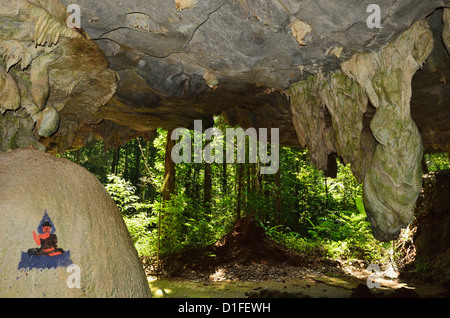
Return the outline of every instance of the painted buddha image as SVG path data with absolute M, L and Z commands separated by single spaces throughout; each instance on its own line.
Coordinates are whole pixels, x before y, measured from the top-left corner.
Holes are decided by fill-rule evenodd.
M 56 229 L 47 212 L 45 212 L 43 217 L 38 226 L 37 231 L 32 232 L 34 242 L 39 247 L 27 249 L 27 252 L 22 252 L 18 268 L 21 269 L 27 269 L 29 270 L 35 268 L 42 269 L 46 269 L 69 266 L 72 262 L 70 258 L 70 251 L 66 251 L 58 247 L 58 241 L 57 236 L 55 233 Z
M 52 234 L 51 231 L 52 226 L 50 222 L 46 221 L 42 224 L 42 234 L 37 234 L 33 230 L 33 236 L 34 240 L 39 247 L 40 248 L 33 248 L 29 249 L 27 253 L 30 255 L 45 255 L 52 256 L 61 255 L 65 251 L 62 249 L 57 247 L 57 238 L 56 234 Z

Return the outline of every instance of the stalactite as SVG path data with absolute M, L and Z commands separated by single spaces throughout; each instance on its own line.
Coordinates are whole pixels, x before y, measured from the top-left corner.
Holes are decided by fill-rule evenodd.
M 414 73 L 419 69 L 431 52 L 433 45 L 432 33 L 425 20 L 417 23 L 401 35 L 393 42 L 384 47 L 380 52 L 357 54 L 342 65 L 343 72 L 358 82 L 367 94 L 371 102 L 377 109 L 370 126 L 377 143 L 369 168 L 365 175 L 363 187 L 364 200 L 368 218 L 372 225 L 374 236 L 380 240 L 387 241 L 395 239 L 402 228 L 406 226 L 412 221 L 414 216 L 413 209 L 421 188 L 421 161 L 423 153 L 420 133 L 410 115 L 411 81 Z
M 322 170 L 326 170 L 327 156 L 334 152 L 352 166 L 352 170 L 359 182 L 363 181 L 364 197 L 368 218 L 372 225 L 374 236 L 385 242 L 396 238 L 401 229 L 412 221 L 414 204 L 421 188 L 421 170 L 422 146 L 420 134 L 410 115 L 411 81 L 414 74 L 430 54 L 433 46 L 432 34 L 425 20 L 417 23 L 378 52 L 370 53 L 357 53 L 341 65 L 342 72 L 338 71 L 325 76 L 320 73 L 294 85 L 285 93 L 290 98 L 293 121 L 300 144 L 308 147 L 312 163 Z M 371 134 L 364 130 L 363 119 L 369 101 L 377 109 L 370 125 Z M 331 125 L 326 120 L 326 112 L 331 116 Z
M 19 136 L 19 132 L 4 134 L 1 138 L 10 138 L 10 140 L 0 140 L 2 152 L 12 147 L 32 145 L 39 149 L 45 149 L 40 139 L 55 136 L 60 127 L 62 110 L 66 118 L 78 117 L 78 121 L 89 123 L 99 123 L 96 113 L 98 108 L 106 103 L 115 92 L 117 79 L 115 73 L 107 68 L 106 58 L 89 38 L 75 28 L 69 28 L 66 24 L 67 13 L 66 8 L 57 2 L 48 0 L 32 1 L 13 1 L 9 1 L 0 8 L 0 18 L 8 27 L 0 29 L 0 101 L 0 114 L 13 111 L 13 116 L 3 117 L 3 121 L 14 118 L 24 121 L 23 125 L 7 125 L 12 129 L 27 127 L 31 130 L 26 136 L 35 136 L 34 140 L 27 138 L 19 142 L 13 139 Z M 68 149 L 74 139 L 72 127 L 63 127 L 56 138 L 67 142 L 63 149 Z M 72 133 L 70 136 L 61 136 L 63 131 Z M 14 14 L 11 10 L 12 2 L 17 10 Z M 71 101 L 70 110 L 64 109 Z M 76 127 L 82 127 L 83 123 L 77 123 Z M 64 119 L 63 124 L 71 121 Z M 26 139 L 30 144 L 23 144 Z M 72 91 L 77 87 L 76 93 Z M 27 124 L 30 120 L 32 125 Z

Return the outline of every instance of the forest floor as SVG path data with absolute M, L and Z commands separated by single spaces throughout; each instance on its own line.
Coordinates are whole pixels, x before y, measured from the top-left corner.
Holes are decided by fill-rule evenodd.
M 367 265 L 361 262 L 354 262 L 350 264 L 344 264 L 326 259 L 300 255 L 289 250 L 267 237 L 255 223 L 252 217 L 246 217 L 237 222 L 232 231 L 214 244 L 200 248 L 190 248 L 162 258 L 163 270 L 158 277 L 152 275 L 152 269 L 148 266 L 146 270 L 153 297 L 162 298 L 243 298 L 247 297 L 270 298 L 322 298 L 375 297 L 450 297 L 449 291 L 442 287 L 411 280 L 407 281 L 400 280 L 394 271 L 378 273 L 375 280 L 373 271 L 367 271 Z M 379 287 L 369 289 L 367 282 L 370 277 L 370 282 L 379 283 Z
M 374 282 L 380 282 L 380 288 L 368 289 L 367 280 L 372 273 L 361 268 L 335 266 L 328 264 L 301 267 L 283 264 L 277 265 L 270 265 L 262 263 L 249 264 L 229 263 L 210 270 L 189 270 L 180 275 L 172 276 L 162 275 L 157 277 L 149 274 L 148 278 L 153 297 L 160 298 L 243 298 L 251 297 L 266 298 L 320 298 L 399 297 L 403 298 L 414 297 L 450 297 L 448 290 L 442 287 L 418 281 L 405 281 L 382 273 Z

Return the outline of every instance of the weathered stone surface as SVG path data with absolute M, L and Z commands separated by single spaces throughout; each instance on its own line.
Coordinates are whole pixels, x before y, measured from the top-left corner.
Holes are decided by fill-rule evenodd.
M 110 67 L 118 72 L 121 78 L 117 93 L 108 105 L 100 109 L 101 117 L 140 131 L 148 131 L 157 127 L 169 129 L 192 126 L 193 119 L 210 120 L 211 115 L 224 111 L 237 124 L 255 123 L 277 125 L 283 121 L 281 139 L 291 144 L 297 137 L 292 125 L 289 104 L 279 102 L 273 118 L 274 111 L 268 111 L 270 96 L 264 96 L 265 91 L 287 90 L 292 84 L 306 79 L 311 75 L 339 70 L 340 64 L 357 52 L 376 51 L 437 8 L 445 6 L 450 1 L 383 1 L 379 3 L 381 10 L 381 29 L 369 29 L 366 24 L 368 1 L 333 2 L 328 0 L 232 1 L 199 1 L 190 3 L 178 11 L 176 1 L 153 1 L 146 3 L 134 0 L 125 3 L 81 0 L 77 2 L 81 6 L 83 28 L 99 44 L 111 63 Z M 419 87 L 421 93 L 413 96 L 411 107 L 413 116 L 420 130 L 430 137 L 424 140 L 426 151 L 450 151 L 443 140 L 449 124 L 442 118 L 432 118 L 439 121 L 438 129 L 433 129 L 427 122 L 435 113 L 445 111 L 434 104 L 438 97 L 445 100 L 445 84 L 440 85 L 439 95 L 435 90 L 442 76 L 433 71 L 426 74 L 426 80 L 417 76 L 415 87 Z M 311 26 L 311 30 L 306 32 L 302 40 L 306 45 L 299 44 L 291 28 L 299 21 Z M 215 73 L 219 84 L 213 91 L 202 76 L 208 71 Z M 438 83 L 427 80 L 438 76 Z M 61 0 L 67 6 L 71 1 Z M 443 32 L 436 30 L 440 38 Z
M 65 159 L 60 159 L 36 150 L 21 149 L 13 151 L 0 153 L 0 173 L 1 177 L 0 196 L 0 211 L 2 228 L 0 238 L 3 242 L 0 255 L 0 270 L 2 274 L 0 282 L 0 297 L 145 297 L 150 296 L 149 286 L 136 251 L 119 211 L 107 192 L 95 176 L 79 166 Z M 70 262 L 80 267 L 80 288 L 70 288 L 66 281 L 76 282 L 69 276 L 75 272 L 67 272 L 67 264 L 53 268 L 19 268 L 22 253 L 26 253 L 31 248 L 38 248 L 33 238 L 33 231 L 38 232 L 38 227 L 45 211 L 51 219 L 58 242 L 58 247 L 70 253 Z M 58 256 L 41 256 L 49 258 Z
M 294 84 L 287 93 L 290 99 L 293 124 L 296 130 L 300 145 L 308 147 L 311 153 L 311 162 L 320 169 L 326 170 L 329 156 L 336 154 L 342 158 L 345 164 L 351 163 L 353 172 L 358 181 L 362 181 L 371 159 L 375 146 L 375 142 L 368 128 L 364 126 L 365 122 L 364 118 L 368 107 L 368 98 L 361 87 L 340 72 L 333 72 L 326 79 L 321 73 L 317 76 L 310 76 L 307 80 Z
M 368 98 L 362 89 L 354 82 L 339 72 L 331 74 L 330 78 L 324 83 L 320 96 L 330 115 L 334 132 L 334 138 L 331 142 L 334 146 L 334 150 L 343 160 L 345 164 L 350 163 L 353 173 L 358 181 L 361 182 L 368 168 L 376 143 L 368 126 L 366 118 L 369 116 L 368 106 Z
M 211 120 L 211 115 L 226 111 L 230 113 L 253 113 L 258 122 L 271 122 L 271 118 L 259 113 L 270 97 L 260 96 L 267 88 L 286 89 L 293 83 L 304 80 L 311 75 L 338 70 L 341 63 L 357 52 L 377 50 L 437 8 L 445 6 L 450 1 L 385 1 L 381 3 L 381 29 L 369 29 L 366 24 L 368 2 L 355 1 L 344 5 L 326 0 L 316 1 L 203 1 L 199 2 L 153 1 L 146 3 L 134 0 L 127 3 L 83 0 L 77 2 L 81 9 L 82 27 L 107 55 L 111 68 L 119 73 L 120 79 L 117 93 L 106 107 L 99 107 L 111 98 L 112 74 L 100 74 L 105 62 L 94 48 L 89 54 L 92 64 L 79 63 L 81 55 L 65 52 L 66 59 L 60 59 L 58 70 L 50 68 L 48 86 L 43 75 L 41 82 L 35 81 L 32 97 L 21 107 L 33 114 L 38 111 L 33 105 L 42 107 L 50 87 L 59 83 L 58 93 L 50 94 L 48 103 L 53 103 L 62 118 L 57 133 L 40 141 L 50 149 L 60 143 L 60 151 L 78 143 L 96 130 L 96 125 L 105 119 L 141 132 L 149 132 L 157 127 L 171 129 L 181 126 L 191 126 L 194 119 Z M 43 47 L 56 47 L 67 37 L 75 36 L 80 42 L 83 36 L 64 27 L 63 22 L 67 15 L 57 1 L 40 1 L 37 9 L 27 10 L 28 2 L 21 0 L 19 7 L 21 15 L 17 15 L 17 0 L 3 1 L 2 39 L 8 42 L 17 41 L 23 43 L 12 58 L 8 58 L 5 67 L 17 61 L 23 68 L 35 60 L 34 74 L 45 73 L 47 63 L 38 63 Z M 432 151 L 449 151 L 447 147 L 432 141 L 449 127 L 442 119 L 436 131 L 429 127 L 427 120 L 435 108 L 432 103 L 425 114 L 422 100 L 445 100 L 445 85 L 440 87 L 438 94 L 434 82 L 432 88 L 422 78 L 418 78 L 421 94 L 413 95 L 412 114 L 425 138 L 425 149 Z M 73 92 L 68 100 L 60 88 L 70 91 L 82 84 L 74 78 L 82 74 L 66 70 L 76 67 L 92 70 L 89 77 L 98 79 L 97 83 L 88 82 L 95 93 L 89 92 L 83 96 L 91 98 L 92 105 Z M 290 142 L 296 139 L 288 109 L 282 108 L 274 123 L 286 122 L 282 139 Z M 213 72 L 218 82 L 213 91 L 204 78 L 205 72 Z M 47 17 L 49 28 L 43 27 L 44 18 L 39 21 L 39 15 Z M 17 101 L 8 98 L 11 108 L 17 107 Z M 98 66 L 99 74 L 94 76 L 93 64 Z M 298 42 L 299 31 L 301 35 L 303 45 Z M 67 6 L 71 1 L 61 0 Z M 428 73 L 427 78 L 434 77 Z
M 442 34 L 442 39 L 446 47 L 448 52 L 450 53 L 450 8 L 444 8 L 443 10 L 443 14 L 442 19 L 444 24 Z
M 35 142 L 50 144 L 49 140 L 43 141 L 47 136 L 61 151 L 71 146 L 74 140 L 74 132 L 86 125 L 98 124 L 103 119 L 96 114 L 98 109 L 109 101 L 116 89 L 116 73 L 108 68 L 108 63 L 103 53 L 93 41 L 79 29 L 70 28 L 65 24 L 68 14 L 65 7 L 55 1 L 46 1 L 2 0 L 0 11 L 0 20 L 2 24 L 0 31 L 0 54 L 5 62 L 0 62 L 0 113 L 13 113 L 20 121 L 30 118 L 35 125 Z M 18 143 L 13 140 L 2 144 L 14 145 Z
M 424 175 L 423 182 L 423 190 L 418 198 L 415 211 L 416 219 L 414 223 L 416 230 L 414 237 L 414 242 L 416 254 L 414 264 L 417 271 L 430 281 L 444 284 L 447 288 L 450 287 L 450 206 L 448 195 L 450 191 L 450 171 L 441 171 L 436 173 L 431 173 Z
M 410 114 L 411 85 L 412 77 L 430 54 L 433 46 L 433 37 L 427 23 L 424 19 L 377 52 L 356 54 L 341 65 L 343 73 L 335 72 L 326 77 L 321 74 L 314 76 L 293 85 L 287 93 L 290 99 L 293 122 L 300 144 L 307 147 L 311 152 L 311 162 L 321 169 L 327 170 L 327 157 L 335 153 L 352 165 L 352 171 L 360 182 L 364 180 L 364 200 L 367 212 L 375 237 L 381 240 L 388 241 L 397 237 L 401 229 L 413 220 L 413 208 L 421 187 L 421 160 L 423 152 L 420 134 Z M 364 124 L 364 115 L 367 111 L 369 100 L 376 110 L 370 121 L 370 132 Z M 326 123 L 331 120 L 331 125 Z
M 448 50 L 448 0 L 380 0 L 380 28 L 370 28 L 367 24 L 369 1 L 291 0 L 256 1 L 240 0 L 212 0 L 98 1 L 80 0 L 82 29 L 69 29 L 64 24 L 67 14 L 63 5 L 71 4 L 70 0 L 39 0 L 28 1 L 4 0 L 0 12 L 0 52 L 4 59 L 0 64 L 0 111 L 5 114 L 2 120 L 8 128 L 2 131 L 1 147 L 20 147 L 28 143 L 55 152 L 77 147 L 96 138 L 103 138 L 112 147 L 139 135 L 151 136 L 156 128 L 192 127 L 194 119 L 202 119 L 205 128 L 212 124 L 212 116 L 222 113 L 230 123 L 247 127 L 280 128 L 280 143 L 288 145 L 307 145 L 310 149 L 312 162 L 322 169 L 337 155 L 350 164 L 358 181 L 367 180 L 366 192 L 378 193 L 365 201 L 372 206 L 384 200 L 383 204 L 375 210 L 373 221 L 386 229 L 377 229 L 379 238 L 391 239 L 410 218 L 409 206 L 415 199 L 420 171 L 417 162 L 423 148 L 425 152 L 450 151 L 450 109 L 447 105 L 450 95 L 447 83 L 450 77 L 450 56 Z M 411 34 L 419 31 L 417 21 L 428 21 L 430 28 L 422 38 Z M 359 76 L 341 71 L 341 65 L 352 63 L 359 66 Z M 415 47 L 394 47 L 406 38 L 415 43 Z M 433 46 L 420 42 L 429 40 L 432 32 Z M 405 193 L 386 194 L 394 188 Z M 383 166 L 376 169 L 372 157 Z M 383 214 L 386 209 L 402 212 Z M 390 177 L 381 178 L 381 169 Z
M 423 153 L 421 137 L 410 113 L 410 101 L 412 93 L 411 84 L 412 77 L 425 61 L 433 49 L 433 37 L 426 21 L 422 20 L 387 46 L 383 47 L 379 53 L 368 53 L 356 54 L 342 65 L 343 72 L 350 77 L 355 79 L 362 87 L 377 110 L 370 124 L 372 132 L 378 144 L 372 157 L 370 165 L 364 177 L 363 190 L 364 200 L 368 218 L 372 225 L 374 236 L 381 240 L 387 241 L 395 239 L 399 234 L 401 229 L 412 222 L 414 216 L 413 209 L 421 187 L 421 160 Z

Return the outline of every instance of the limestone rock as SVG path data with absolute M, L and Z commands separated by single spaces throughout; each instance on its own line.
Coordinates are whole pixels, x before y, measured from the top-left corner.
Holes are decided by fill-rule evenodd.
M 323 75 L 311 76 L 307 81 L 302 81 L 291 86 L 290 90 L 286 92 L 290 99 L 293 124 L 296 130 L 300 145 L 307 146 L 311 153 L 311 162 L 320 169 L 326 170 L 328 159 L 334 153 L 343 159 L 345 164 L 351 163 L 353 174 L 361 183 L 371 160 L 375 145 L 375 141 L 365 125 L 365 116 L 368 106 L 368 97 L 360 86 L 340 72 L 333 72 L 326 79 Z
M 293 85 L 287 93 L 291 101 L 293 124 L 296 130 L 300 145 L 307 146 L 311 153 L 311 162 L 321 169 L 326 170 L 328 156 L 334 153 L 343 158 L 345 163 L 351 163 L 353 173 L 360 182 L 364 180 L 364 198 L 366 210 L 376 238 L 387 241 L 397 237 L 401 229 L 413 221 L 413 208 L 421 187 L 421 160 L 423 152 L 420 134 L 410 114 L 411 85 L 412 77 L 430 54 L 433 46 L 432 34 L 425 20 L 417 23 L 409 30 L 377 52 L 371 53 L 358 53 L 342 64 L 342 72 L 335 72 L 326 77 L 321 74 L 309 78 Z M 370 132 L 364 124 L 364 116 L 367 111 L 369 100 L 376 110 L 370 122 Z M 327 116 L 331 122 L 331 128 L 327 122 Z
M 416 22 L 436 12 L 442 25 L 442 9 L 449 1 L 401 1 L 389 0 L 381 3 L 381 29 L 369 28 L 366 23 L 368 3 L 352 0 L 344 5 L 329 0 L 275 1 L 154 1 L 143 3 L 137 0 L 108 2 L 80 0 L 82 27 L 105 53 L 113 70 L 117 71 L 120 77 L 117 92 L 107 105 L 100 107 L 98 117 L 144 133 L 159 127 L 167 129 L 192 126 L 194 120 L 212 121 L 211 116 L 224 112 L 238 124 L 254 123 L 282 129 L 281 140 L 298 145 L 288 103 L 282 102 L 274 109 L 268 107 L 277 96 L 264 96 L 266 91 L 276 92 L 289 89 L 291 85 L 321 73 L 327 75 L 340 69 L 340 64 L 358 52 L 375 52 L 407 30 Z M 444 146 L 449 124 L 446 120 L 446 109 L 436 104 L 445 101 L 449 90 L 439 82 L 442 78 L 449 78 L 443 70 L 450 68 L 445 66 L 413 79 L 416 92 L 412 97 L 411 107 L 413 118 L 424 136 L 424 146 L 427 151 L 449 151 L 448 146 Z M 300 45 L 292 33 L 292 26 L 302 20 L 303 42 L 308 45 Z M 213 90 L 203 78 L 205 74 L 212 72 L 220 84 Z M 440 38 L 443 31 L 433 29 Z M 66 6 L 72 1 L 60 0 Z M 91 129 L 96 131 L 96 124 L 90 124 Z M 122 139 L 118 130 L 115 139 Z M 444 111 L 443 117 L 433 115 Z M 447 62 L 441 56 L 439 61 Z M 270 117 L 274 112 L 278 116 Z
M 121 125 L 131 125 L 136 129 L 148 129 L 159 125 L 167 129 L 191 126 L 194 119 L 206 119 L 212 115 L 231 108 L 238 108 L 244 112 L 256 110 L 260 104 L 260 92 L 267 88 L 288 89 L 292 83 L 306 80 L 308 76 L 338 70 L 341 63 L 357 52 L 378 49 L 407 29 L 415 22 L 423 18 L 442 5 L 442 1 L 386 1 L 381 7 L 382 29 L 371 29 L 366 26 L 367 4 L 359 1 L 347 2 L 345 6 L 328 0 L 314 1 L 198 1 L 187 9 L 177 11 L 176 2 L 182 8 L 193 1 L 152 1 L 144 4 L 138 0 L 127 1 L 126 5 L 118 1 L 111 3 L 83 0 L 76 2 L 81 6 L 83 28 L 103 49 L 111 63 L 111 68 L 119 72 L 121 78 L 118 93 L 109 104 L 101 109 L 102 116 Z M 304 39 L 306 46 L 301 46 L 292 35 L 292 24 L 299 20 L 312 27 Z M 219 89 L 211 91 L 202 78 L 207 70 L 213 71 L 221 84 Z M 177 116 L 181 104 L 186 114 L 184 119 Z M 120 116 L 125 108 L 131 115 L 134 111 L 138 116 Z M 295 139 L 295 133 L 291 126 L 287 139 Z M 132 86 L 140 94 L 131 94 L 127 91 Z M 61 0 L 67 6 L 71 1 Z
M 311 25 L 300 20 L 297 20 L 291 24 L 291 29 L 292 34 L 298 43 L 303 46 L 306 45 L 305 38 L 309 32 L 310 33 L 312 29 Z
M 442 19 L 444 24 L 442 35 L 442 38 L 445 45 L 450 55 L 450 8 L 444 8 L 443 11 L 443 15 Z
M 12 76 L 8 73 L 4 67 L 0 65 L 0 112 L 3 113 L 7 110 L 17 110 L 20 106 L 20 95 L 18 87 L 16 82 Z
M 358 181 L 367 180 L 365 196 L 378 238 L 389 239 L 411 218 L 410 206 L 415 200 L 420 170 L 417 164 L 422 152 L 450 152 L 450 109 L 447 105 L 449 100 L 450 56 L 448 50 L 448 0 L 387 0 L 380 4 L 380 29 L 367 26 L 367 2 L 350 0 L 345 3 L 327 0 L 289 0 L 253 1 L 243 0 L 107 1 L 79 0 L 81 28 L 73 29 L 66 26 L 68 0 L 3 0 L 0 9 L 0 105 L 3 124 L 1 147 L 14 147 L 30 145 L 53 152 L 76 148 L 95 138 L 103 138 L 109 147 L 116 146 L 140 135 L 151 135 L 156 128 L 173 129 L 180 127 L 192 128 L 194 120 L 202 119 L 205 128 L 212 124 L 214 115 L 223 114 L 230 124 L 259 128 L 279 128 L 281 144 L 309 146 L 312 162 L 322 169 L 336 156 L 351 164 Z
M 416 255 L 413 264 L 417 271 L 425 278 L 430 281 L 443 284 L 448 288 L 450 285 L 450 256 L 449 252 L 450 246 L 450 205 L 448 199 L 448 194 L 450 190 L 450 171 L 438 171 L 440 172 L 431 173 L 424 175 L 423 182 L 423 190 L 418 198 L 415 210 L 416 219 L 414 223 L 416 229 L 414 237 L 413 237 Z
M 361 88 L 353 81 L 339 72 L 334 72 L 330 77 L 323 85 L 320 96 L 330 115 L 334 132 L 334 140 L 332 140 L 336 152 L 343 160 L 345 164 L 350 163 L 352 171 L 357 180 L 361 182 L 367 170 L 375 148 L 375 141 L 365 121 L 368 111 L 368 97 Z
M 2 245 L 0 256 L 0 269 L 2 276 L 0 283 L 0 297 L 150 297 L 149 286 L 138 256 L 120 213 L 116 205 L 100 182 L 89 172 L 69 161 L 32 149 L 22 149 L 9 152 L 0 153 L 0 169 L 2 184 L 0 188 L 0 209 L 4 230 L 0 235 L 1 240 L 8 243 Z M 33 238 L 33 231 L 38 235 L 40 228 L 40 223 L 46 214 L 51 221 L 53 234 L 57 236 L 57 247 L 63 250 L 62 255 L 33 255 L 39 247 Z M 79 278 L 75 272 L 79 268 Z
M 327 161 L 327 155 L 331 153 L 334 149 L 329 147 L 330 143 L 326 144 L 327 133 L 332 131 L 327 129 L 325 121 L 325 107 L 319 97 L 320 95 L 321 81 L 320 77 L 311 76 L 308 80 L 297 83 L 293 85 L 288 93 L 291 101 L 291 108 L 293 119 L 293 123 L 296 130 L 300 145 L 308 148 L 311 152 L 311 162 L 319 168 L 325 170 Z
M 29 144 L 39 143 L 43 145 L 55 144 L 60 151 L 72 147 L 74 135 L 68 137 L 64 132 L 78 130 L 87 125 L 98 124 L 102 119 L 97 114 L 98 108 L 106 104 L 115 92 L 117 79 L 114 71 L 108 69 L 108 63 L 98 46 L 80 29 L 69 28 L 66 24 L 68 14 L 65 7 L 55 1 L 23 1 L 5 1 L 0 10 L 0 18 L 2 25 L 0 32 L 0 54 L 5 62 L 0 62 L 0 112 L 14 111 L 14 117 L 23 120 L 30 118 L 35 124 L 35 140 Z M 3 145 L 17 145 L 17 142 L 2 142 Z M 29 126 L 25 123 L 22 127 Z
M 378 53 L 368 53 L 355 55 L 341 66 L 344 73 L 358 82 L 367 94 L 371 102 L 377 109 L 370 125 L 373 134 L 378 144 L 377 145 L 369 167 L 364 177 L 363 192 L 366 210 L 375 236 L 381 240 L 388 241 L 396 238 L 402 228 L 412 222 L 414 215 L 414 205 L 421 188 L 421 160 L 423 153 L 421 137 L 410 113 L 411 81 L 414 74 L 424 62 L 431 52 L 433 45 L 432 34 L 425 20 L 417 23 L 393 42 L 386 46 Z

